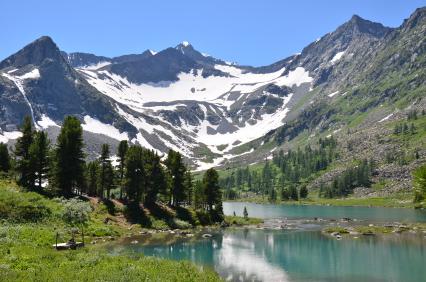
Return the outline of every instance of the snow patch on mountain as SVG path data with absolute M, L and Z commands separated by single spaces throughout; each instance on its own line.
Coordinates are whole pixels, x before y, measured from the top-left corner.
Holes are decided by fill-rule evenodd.
M 80 69 L 89 70 L 97 70 L 101 68 L 111 64 L 112 63 L 107 61 L 104 61 L 94 64 L 80 67 Z
M 34 69 L 33 70 L 29 72 L 24 74 L 24 75 L 19 76 L 19 79 L 23 80 L 28 79 L 36 79 L 40 78 L 40 73 L 38 69 L 36 68 Z
M 123 140 L 128 140 L 129 138 L 127 133 L 123 132 L 121 132 L 116 128 L 112 125 L 102 123 L 102 122 L 87 115 L 84 118 L 84 122 L 82 126 L 85 131 L 88 131 L 93 133 L 102 134 L 112 138 L 120 141 Z
M 340 91 L 335 91 L 337 92 L 334 92 L 330 94 L 326 95 L 331 98 L 338 94 L 339 92 Z
M 14 140 L 22 136 L 22 133 L 19 131 L 13 131 L 9 132 L 3 131 L 5 132 L 0 132 L 0 143 L 6 143 L 11 140 Z
M 37 123 L 41 128 L 46 129 L 53 126 L 60 127 L 56 123 L 47 116 L 44 113 L 41 118 L 41 120 L 37 121 Z
M 339 52 L 334 55 L 330 62 L 332 64 L 334 64 L 341 59 L 345 52 L 346 51 L 341 51 L 343 52 Z
M 393 113 L 390 114 L 378 121 L 380 123 L 381 123 L 387 120 L 393 116 Z

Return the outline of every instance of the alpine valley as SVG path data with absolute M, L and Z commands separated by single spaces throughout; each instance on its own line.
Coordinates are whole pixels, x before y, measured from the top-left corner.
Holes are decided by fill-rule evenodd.
M 426 107 L 426 8 L 419 8 L 397 28 L 390 28 L 355 15 L 335 30 L 314 41 L 297 54 L 292 55 L 270 65 L 259 67 L 245 66 L 227 62 L 202 53 L 186 41 L 158 52 L 147 50 L 141 53 L 110 58 L 86 53 L 68 53 L 61 50 L 50 37 L 44 36 L 29 44 L 0 63 L 0 142 L 13 142 L 20 135 L 18 128 L 25 115 L 31 115 L 36 128 L 47 130 L 51 138 L 55 140 L 65 115 L 77 116 L 82 122 L 87 153 L 94 158 L 100 150 L 99 144 L 108 143 L 115 149 L 120 140 L 128 140 L 164 154 L 171 148 L 182 153 L 192 168 L 202 170 L 212 167 L 230 168 L 249 165 L 272 157 L 272 153 L 314 143 L 317 139 L 333 136 L 338 142 L 341 152 L 337 163 L 348 164 L 354 159 L 373 158 L 379 163 L 377 174 L 390 179 L 389 189 L 409 189 L 411 168 L 425 161 L 425 118 L 420 114 Z M 416 138 L 406 139 L 393 136 L 394 125 L 405 121 L 408 114 L 414 111 L 419 113 Z M 384 160 L 389 153 L 406 155 L 406 161 L 402 166 Z M 321 177 L 330 177 L 343 168 L 337 165 Z M 418 158 L 409 158 L 415 152 Z

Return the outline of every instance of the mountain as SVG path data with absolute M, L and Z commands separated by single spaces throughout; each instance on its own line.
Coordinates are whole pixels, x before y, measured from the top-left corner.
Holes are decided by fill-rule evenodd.
M 113 145 L 124 138 L 165 154 L 169 148 L 181 151 L 193 168 L 204 169 L 211 166 L 229 167 L 253 163 L 271 156 L 271 151 L 302 145 L 310 139 L 332 134 L 338 135 L 354 127 L 353 122 L 362 120 L 355 128 L 368 129 L 383 125 L 379 121 L 395 111 L 401 111 L 410 105 L 419 109 L 425 102 L 421 94 L 425 81 L 424 51 L 425 7 L 417 10 L 399 28 L 389 28 L 354 15 L 350 20 L 307 46 L 299 53 L 264 67 L 240 66 L 203 54 L 186 41 L 157 53 L 149 50 L 140 53 L 111 58 L 84 53 L 62 53 L 49 37 L 42 37 L 0 63 L 1 141 L 13 135 L 24 114 L 31 114 L 39 127 L 50 129 L 61 122 L 64 116 L 71 114 L 81 118 L 88 140 L 106 140 Z M 89 145 L 88 151 L 97 149 Z

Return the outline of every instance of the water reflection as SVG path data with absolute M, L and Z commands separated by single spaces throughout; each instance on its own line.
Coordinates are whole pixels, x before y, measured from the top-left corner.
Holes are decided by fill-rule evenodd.
M 252 241 L 242 240 L 233 234 L 224 234 L 222 238 L 222 247 L 216 255 L 215 262 L 215 268 L 218 273 L 228 281 L 289 281 L 288 277 L 284 269 L 266 260 L 264 254 L 256 251 L 256 244 Z M 270 237 L 270 241 L 273 247 L 273 236 Z
M 235 212 L 237 215 L 242 216 L 244 207 L 247 207 L 248 214 L 252 217 L 272 219 L 270 218 L 281 218 L 285 217 L 293 219 L 311 219 L 315 217 L 333 219 L 337 219 L 345 217 L 371 221 L 375 221 L 426 222 L 426 210 L 421 210 L 397 208 L 367 207 L 320 206 L 316 205 L 289 205 L 261 204 L 237 202 L 224 202 L 223 207 L 225 215 L 231 215 Z
M 344 239 L 339 241 L 324 235 L 317 231 L 295 231 L 240 229 L 215 233 L 212 238 L 192 241 L 181 240 L 169 245 L 148 245 L 144 246 L 128 244 L 114 247 L 140 252 L 149 255 L 179 260 L 189 260 L 199 265 L 211 266 L 225 279 L 231 281 L 408 281 L 424 281 L 426 274 L 424 263 L 426 259 L 426 239 L 421 235 L 398 236 L 394 235 L 381 238 L 364 236 L 357 239 Z

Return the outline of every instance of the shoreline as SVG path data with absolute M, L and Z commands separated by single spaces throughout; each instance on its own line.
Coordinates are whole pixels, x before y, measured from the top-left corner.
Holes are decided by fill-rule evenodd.
M 419 206 L 411 201 L 405 200 L 400 200 L 393 198 L 387 198 L 375 197 L 373 198 L 346 198 L 326 199 L 318 201 L 317 199 L 311 199 L 299 201 L 279 201 L 271 202 L 265 199 L 251 198 L 244 198 L 233 200 L 224 200 L 224 202 L 233 202 L 250 203 L 259 204 L 282 205 L 291 205 L 310 206 L 308 205 L 317 206 L 322 206 L 345 207 L 375 207 L 390 208 L 413 209 L 426 210 L 426 207 L 422 206 Z M 391 201 L 401 201 L 401 202 L 394 204 L 391 203 Z

